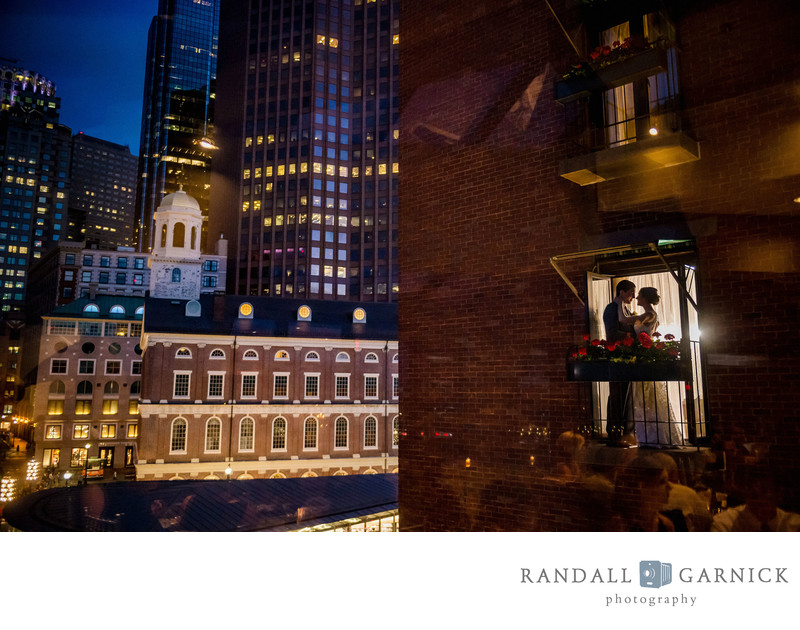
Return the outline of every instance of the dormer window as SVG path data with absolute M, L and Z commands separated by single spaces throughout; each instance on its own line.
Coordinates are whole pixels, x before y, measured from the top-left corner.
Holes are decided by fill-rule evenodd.
M 311 309 L 307 305 L 303 305 L 298 309 L 297 314 L 297 321 L 311 321 L 312 313 Z

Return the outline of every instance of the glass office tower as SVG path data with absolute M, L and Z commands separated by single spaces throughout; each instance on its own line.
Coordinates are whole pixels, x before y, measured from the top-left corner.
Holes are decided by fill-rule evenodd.
M 4 176 L 0 193 L 0 274 L 3 280 L 0 295 L 0 310 L 4 313 L 24 308 L 27 269 L 50 247 L 66 237 L 68 224 L 68 202 L 70 191 L 69 167 L 71 130 L 59 123 L 60 98 L 56 96 L 56 85 L 38 73 L 8 64 L 0 66 L 0 165 Z
M 153 215 L 164 195 L 182 189 L 197 200 L 207 221 L 208 211 L 210 162 L 213 151 L 213 119 L 214 85 L 216 73 L 219 0 L 159 0 L 159 15 L 154 17 L 149 30 L 144 95 L 135 224 L 137 250 L 147 252 L 152 245 L 151 227 Z
M 399 3 L 395 0 L 235 0 L 222 6 L 220 33 L 220 65 L 216 120 L 220 150 L 213 171 L 211 232 L 231 233 L 232 285 L 239 294 L 346 300 L 395 301 L 398 288 L 397 251 L 397 183 Z

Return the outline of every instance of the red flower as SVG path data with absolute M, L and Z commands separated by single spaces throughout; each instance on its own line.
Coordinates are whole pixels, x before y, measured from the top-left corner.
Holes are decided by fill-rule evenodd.
M 613 352 L 617 347 L 617 342 L 609 342 L 611 343 L 607 343 L 607 349 L 609 352 Z
M 611 51 L 611 47 L 607 46 L 604 46 L 602 50 L 602 54 L 605 55 L 611 54 L 610 53 Z
M 670 334 L 666 334 L 665 337 L 666 340 L 669 341 L 673 340 L 675 339 L 674 335 Z
M 590 55 L 592 60 L 594 61 L 595 60 L 600 56 L 600 52 L 596 51 L 593 51 Z
M 661 333 L 657 332 L 654 332 L 652 336 L 654 338 L 659 338 L 661 337 Z
M 651 348 L 653 345 L 653 340 L 647 333 L 643 332 L 638 334 L 638 339 L 642 346 L 646 348 Z
M 612 45 L 615 49 L 616 48 L 620 46 L 620 42 L 617 40 L 618 41 L 614 41 Z
M 595 346 L 599 346 L 602 345 L 602 341 L 598 339 L 594 339 L 591 341 L 591 345 Z
M 586 356 L 587 352 L 586 348 L 581 348 L 578 350 L 578 354 L 581 356 Z
M 625 339 L 622 340 L 623 346 L 624 344 L 627 348 L 628 347 L 632 346 L 634 342 L 633 338 L 631 338 L 629 334 L 627 335 Z
M 584 334 L 583 336 L 583 340 L 586 341 L 588 341 L 590 339 L 590 335 L 588 334 Z
M 667 351 L 670 356 L 674 357 L 678 357 L 679 355 L 679 350 L 675 348 L 671 348 Z
M 667 345 L 663 342 L 660 341 L 655 344 L 655 348 L 659 350 L 663 350 L 666 346 Z

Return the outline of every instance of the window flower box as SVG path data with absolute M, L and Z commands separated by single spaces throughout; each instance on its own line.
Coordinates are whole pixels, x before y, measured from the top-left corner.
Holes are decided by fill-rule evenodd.
M 616 362 L 608 360 L 592 361 L 581 361 L 567 360 L 567 380 L 574 381 L 590 381 L 594 382 L 613 381 L 625 382 L 638 381 L 691 381 L 691 367 L 686 360 L 631 363 Z
M 562 103 L 568 103 L 588 96 L 599 91 L 613 88 L 666 71 L 668 62 L 667 48 L 659 42 L 651 46 L 638 50 L 620 46 L 612 51 L 608 56 L 599 56 L 588 62 L 583 62 L 574 66 L 562 79 L 555 81 L 555 99 Z
M 567 357 L 567 379 L 573 381 L 691 381 L 691 367 L 687 353 L 681 351 L 681 341 L 676 339 L 671 333 L 662 337 L 658 332 L 651 337 L 643 331 L 634 337 L 630 335 L 619 341 L 610 342 L 600 339 L 590 339 L 590 335 L 584 335 L 583 343 L 572 348 Z

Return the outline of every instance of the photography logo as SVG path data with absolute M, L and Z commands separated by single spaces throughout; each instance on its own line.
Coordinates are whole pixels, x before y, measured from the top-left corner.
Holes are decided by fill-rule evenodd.
M 639 573 L 640 575 L 640 586 L 648 588 L 659 588 L 664 585 L 670 584 L 672 580 L 672 565 L 669 563 L 664 563 L 657 561 L 640 561 Z

